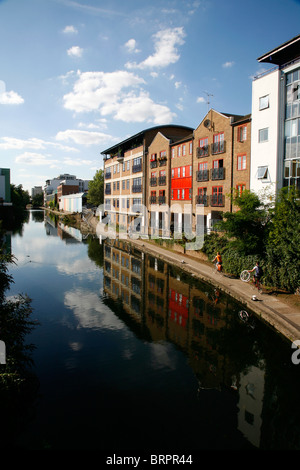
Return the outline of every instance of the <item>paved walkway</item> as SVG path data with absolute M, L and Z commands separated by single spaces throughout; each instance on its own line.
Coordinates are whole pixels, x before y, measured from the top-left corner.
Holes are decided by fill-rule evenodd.
M 129 240 L 142 250 L 179 266 L 185 271 L 202 279 L 211 282 L 222 291 L 230 295 L 240 302 L 279 332 L 290 341 L 300 340 L 300 309 L 294 308 L 280 301 L 275 295 L 267 294 L 259 294 L 257 289 L 253 286 L 251 281 L 247 283 L 237 279 L 231 278 L 225 274 L 217 273 L 213 266 L 197 260 L 188 255 L 180 254 L 146 241 L 140 240 Z M 252 300 L 252 295 L 256 295 L 257 300 Z

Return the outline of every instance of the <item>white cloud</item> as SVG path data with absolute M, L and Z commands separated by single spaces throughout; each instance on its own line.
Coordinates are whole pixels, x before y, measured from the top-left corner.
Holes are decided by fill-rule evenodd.
M 175 82 L 175 88 L 177 89 L 181 86 L 181 82 Z
M 127 52 L 133 53 L 137 53 L 141 51 L 136 47 L 136 40 L 134 39 L 130 39 L 125 44 L 125 48 L 129 51 Z
M 83 49 L 78 46 L 73 46 L 67 50 L 67 54 L 72 57 L 81 57 L 83 53 Z
M 6 91 L 6 86 L 4 81 L 0 80 L 0 104 L 7 105 L 14 105 L 23 104 L 24 100 L 19 94 L 14 91 Z
M 62 145 L 58 143 L 41 140 L 42 139 L 33 138 L 26 140 L 10 137 L 2 137 L 0 140 L 0 149 L 9 150 L 20 150 L 25 149 L 42 150 L 48 147 L 54 147 L 61 150 L 78 152 L 77 148 Z
M 234 64 L 234 62 L 232 61 L 227 61 L 229 62 L 225 62 L 222 66 L 224 68 L 229 68 L 233 66 Z
M 196 101 L 198 103 L 205 103 L 206 101 L 204 97 L 198 97 Z
M 51 168 L 55 167 L 58 162 L 58 160 L 52 160 L 50 156 L 39 153 L 34 153 L 26 152 L 16 157 L 15 161 L 18 163 L 28 165 L 37 166 L 46 165 L 50 167 Z
M 134 94 L 129 95 L 116 107 L 114 117 L 116 120 L 120 120 L 126 122 L 144 122 L 142 121 L 153 122 L 157 125 L 170 123 L 176 115 L 170 111 L 170 110 L 167 106 L 155 103 L 146 92 L 142 92 L 137 96 Z
M 90 145 L 96 145 L 100 144 L 104 142 L 110 141 L 114 138 L 111 136 L 103 133 L 97 132 L 93 132 L 81 130 L 77 130 L 67 129 L 69 130 L 57 132 L 56 139 L 60 141 L 67 141 L 65 142 L 71 141 L 77 144 L 89 146 Z
M 102 116 L 112 115 L 114 119 L 126 122 L 134 122 L 151 121 L 158 124 L 163 123 L 170 123 L 172 119 L 175 115 L 171 113 L 168 107 L 154 102 L 145 91 L 139 87 L 146 83 L 142 78 L 128 71 L 117 71 L 112 73 L 96 72 L 78 72 L 78 79 L 75 84 L 72 92 L 64 96 L 64 107 L 78 113 L 83 112 L 99 111 Z
M 77 34 L 78 32 L 78 31 L 73 25 L 69 25 L 64 28 L 63 33 L 70 34 L 70 33 L 73 34 Z
M 169 28 L 158 32 L 153 36 L 154 40 L 154 44 L 155 52 L 142 62 L 140 64 L 132 63 L 127 63 L 126 66 L 128 68 L 137 68 L 141 69 L 159 67 L 166 67 L 169 65 L 178 61 L 180 56 L 178 53 L 176 46 L 184 44 L 184 39 L 185 35 L 184 31 L 182 27 L 178 27 L 173 29 Z

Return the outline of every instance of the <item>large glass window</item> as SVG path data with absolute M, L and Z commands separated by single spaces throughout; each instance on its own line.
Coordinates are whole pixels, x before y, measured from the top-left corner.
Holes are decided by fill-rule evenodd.
M 259 143 L 268 141 L 268 128 L 263 128 L 265 129 L 260 129 L 259 132 Z

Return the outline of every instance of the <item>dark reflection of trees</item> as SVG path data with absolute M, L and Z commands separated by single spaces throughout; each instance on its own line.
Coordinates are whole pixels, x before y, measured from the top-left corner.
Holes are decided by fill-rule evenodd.
M 103 253 L 104 245 L 99 243 L 99 239 L 97 238 L 90 237 L 87 239 L 88 251 L 88 255 L 91 260 L 99 267 L 103 267 Z
M 6 363 L 0 365 L 0 404 L 1 426 L 2 434 L 0 445 L 2 448 L 13 447 L 15 439 L 26 424 L 30 416 L 33 400 L 35 399 L 38 385 L 37 379 L 31 370 L 32 364 L 31 353 L 34 347 L 25 343 L 26 337 L 37 324 L 30 319 L 32 313 L 31 300 L 26 296 L 20 295 L 13 300 L 6 299 L 5 292 L 13 281 L 12 277 L 7 274 L 7 269 L 8 263 L 12 262 L 12 257 L 0 255 L 0 272 L 1 276 L 0 293 L 0 339 L 5 343 L 6 349 Z
M 31 210 L 30 212 L 32 220 L 35 222 L 39 223 L 44 222 L 44 210 Z

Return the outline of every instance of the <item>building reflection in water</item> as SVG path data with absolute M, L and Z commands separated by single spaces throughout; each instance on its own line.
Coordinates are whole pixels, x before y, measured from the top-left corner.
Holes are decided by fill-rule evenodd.
M 181 270 L 159 259 L 140 251 L 128 242 L 116 239 L 104 241 L 104 292 L 111 309 L 116 311 L 117 305 L 122 306 L 118 310 L 119 314 L 125 322 L 139 337 L 156 342 L 168 341 L 172 343 L 186 355 L 199 384 L 198 396 L 209 390 L 221 391 L 225 389 L 236 395 L 238 428 L 252 445 L 259 447 L 262 409 L 264 393 L 264 363 L 253 350 L 253 339 L 250 330 L 245 333 L 247 327 L 238 320 L 239 304 L 213 287 L 187 275 Z

